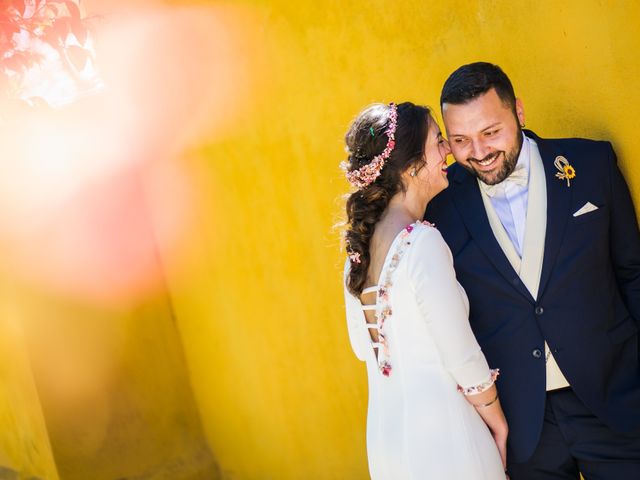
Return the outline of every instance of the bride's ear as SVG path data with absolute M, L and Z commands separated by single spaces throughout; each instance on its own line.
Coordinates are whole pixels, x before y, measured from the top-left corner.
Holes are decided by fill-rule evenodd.
M 405 188 L 406 189 L 415 179 L 417 175 L 417 169 L 414 165 L 405 170 L 401 175 L 401 180 Z
M 400 174 L 400 181 L 401 181 L 405 191 L 408 190 L 410 185 L 415 181 L 416 177 L 416 175 L 411 175 L 411 172 L 414 171 L 414 167 L 410 167 Z

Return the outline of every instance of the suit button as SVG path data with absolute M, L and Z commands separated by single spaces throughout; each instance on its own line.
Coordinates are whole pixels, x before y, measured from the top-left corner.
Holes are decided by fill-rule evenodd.
M 544 311 L 543 307 L 539 306 L 537 306 L 534 311 L 535 311 L 535 314 L 539 316 L 543 314 L 544 312 Z
M 532 352 L 532 356 L 537 359 L 541 358 L 542 356 L 542 352 L 541 350 L 536 348 Z

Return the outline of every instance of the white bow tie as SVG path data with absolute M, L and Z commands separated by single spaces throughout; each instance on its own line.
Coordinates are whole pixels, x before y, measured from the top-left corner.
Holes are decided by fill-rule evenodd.
M 493 185 L 488 185 L 481 181 L 479 182 L 482 189 L 489 197 L 494 197 L 499 190 L 499 186 L 504 186 L 509 183 L 523 187 L 526 187 L 528 182 L 528 171 L 525 167 L 521 165 L 517 165 L 513 172 L 505 179 L 501 182 L 497 184 Z

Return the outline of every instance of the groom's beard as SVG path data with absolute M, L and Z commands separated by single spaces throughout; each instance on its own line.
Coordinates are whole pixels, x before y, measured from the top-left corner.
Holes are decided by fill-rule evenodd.
M 516 166 L 521 149 L 523 140 L 521 128 L 518 128 L 516 138 L 518 139 L 514 147 L 507 152 L 503 151 L 497 151 L 490 154 L 481 159 L 477 159 L 473 157 L 467 158 L 467 164 L 462 166 L 467 166 L 467 169 L 484 183 L 488 185 L 493 185 L 501 183 L 505 179 L 512 173 Z M 498 157 L 504 155 L 504 160 L 500 168 L 497 173 L 480 171 L 476 170 L 475 165 L 478 161 L 484 161 Z

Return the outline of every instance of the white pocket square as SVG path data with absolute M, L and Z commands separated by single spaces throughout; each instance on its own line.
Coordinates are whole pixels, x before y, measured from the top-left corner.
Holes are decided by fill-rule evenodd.
M 573 217 L 577 217 L 593 211 L 598 210 L 598 207 L 589 202 L 586 203 L 586 204 L 573 214 Z

